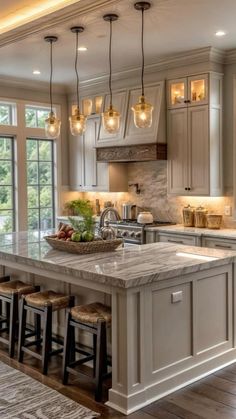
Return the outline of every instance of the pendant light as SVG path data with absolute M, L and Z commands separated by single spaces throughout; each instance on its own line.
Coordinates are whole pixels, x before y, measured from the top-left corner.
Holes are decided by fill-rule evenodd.
M 51 139 L 55 139 L 59 137 L 60 133 L 61 121 L 57 118 L 55 113 L 53 112 L 52 93 L 52 83 L 53 69 L 52 48 L 52 44 L 56 42 L 59 39 L 55 36 L 47 36 L 43 39 L 45 39 L 45 41 L 50 43 L 50 108 L 51 106 L 50 112 L 48 117 L 45 121 L 45 133 L 47 138 Z
M 77 93 L 77 105 L 74 114 L 69 118 L 70 124 L 70 130 L 72 135 L 75 136 L 81 136 L 85 132 L 86 126 L 86 116 L 84 115 L 80 112 L 79 103 L 79 84 L 78 63 L 78 35 L 84 31 L 84 27 L 80 26 L 76 26 L 78 27 L 73 27 L 71 28 L 71 32 L 76 34 L 76 40 L 75 49 L 76 47 L 75 56 L 75 70 L 77 82 L 76 95 Z
M 103 127 L 105 131 L 111 134 L 114 134 L 118 132 L 120 127 L 120 113 L 116 110 L 115 110 L 113 106 L 112 85 L 111 87 L 112 79 L 112 23 L 117 20 L 118 20 L 118 15 L 114 14 L 107 14 L 103 16 L 103 20 L 110 22 L 110 29 L 109 52 L 109 83 L 110 99 L 110 103 L 109 108 L 102 113 L 102 121 Z
M 132 111 L 134 112 L 134 123 L 137 128 L 147 128 L 151 127 L 152 123 L 152 116 L 153 106 L 149 103 L 146 102 L 144 91 L 144 11 L 150 9 L 151 5 L 149 2 L 138 2 L 134 4 L 135 9 L 142 12 L 142 24 L 141 39 L 142 61 L 142 71 L 141 75 L 142 91 L 141 95 L 137 104 L 132 107 Z

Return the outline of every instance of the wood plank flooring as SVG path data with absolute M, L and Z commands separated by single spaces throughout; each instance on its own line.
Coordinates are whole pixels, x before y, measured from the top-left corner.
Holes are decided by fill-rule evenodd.
M 185 419 L 236 419 L 236 363 L 178 391 L 148 406 L 137 412 L 130 415 L 128 419 L 176 419 L 180 418 Z M 25 373 L 83 405 L 101 414 L 101 419 L 123 419 L 127 417 L 109 408 L 104 404 L 95 402 L 93 396 L 93 386 L 88 379 L 81 376 L 80 385 L 73 377 L 68 386 L 61 385 L 61 358 L 57 357 L 51 362 L 47 378 L 40 373 L 40 365 L 37 360 L 26 356 L 24 364 L 20 364 L 15 360 L 10 360 L 5 349 L 1 344 L 0 349 L 0 360 Z M 107 383 L 104 390 L 104 402 L 106 401 L 108 388 L 110 383 Z

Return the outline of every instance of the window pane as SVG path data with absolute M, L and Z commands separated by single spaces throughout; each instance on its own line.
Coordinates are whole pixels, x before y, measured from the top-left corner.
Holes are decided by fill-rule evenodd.
M 28 210 L 28 229 L 32 230 L 37 229 L 39 229 L 39 210 L 35 209 L 32 209 Z
M 6 138 L 0 137 L 0 159 L 12 159 L 12 148 L 11 143 L 12 139 L 10 138 Z
M 38 110 L 37 113 L 37 123 L 38 121 L 37 126 L 40 128 L 44 128 L 45 126 L 45 119 L 47 119 L 48 118 L 49 110 Z
M 13 205 L 12 204 L 12 187 L 10 186 L 8 187 L 4 186 L 0 186 L 0 209 L 12 209 Z
M 4 161 L 0 161 L 0 185 L 11 185 L 12 183 L 12 162 L 10 161 L 6 161 L 2 160 Z
M 33 140 L 27 140 L 27 160 L 38 160 L 38 146 L 37 141 Z
M 0 105 L 0 124 L 3 125 L 10 125 L 11 123 L 11 117 L 10 106 L 8 105 Z
M 52 208 L 48 208 L 46 209 L 41 209 L 40 213 L 40 217 L 41 223 L 40 229 L 43 230 L 51 229 L 53 226 L 53 210 Z
M 44 187 L 40 187 L 40 206 L 43 207 L 51 207 L 52 205 L 52 188 L 50 186 L 46 186 Z
M 13 227 L 13 212 L 11 211 L 0 211 L 0 233 L 5 233 L 12 232 L 14 228 Z
M 39 141 L 39 160 L 43 160 L 50 161 L 52 160 L 52 143 L 51 143 L 48 141 Z
M 42 184 L 46 184 L 48 185 L 52 184 L 52 164 L 49 162 L 39 162 L 39 182 L 42 186 Z
M 39 188 L 37 187 L 28 186 L 28 208 L 37 208 L 39 206 L 38 193 Z
M 34 162 L 29 162 L 28 160 L 27 165 L 27 179 L 28 185 L 31 185 L 38 184 L 38 163 L 33 161 Z
M 25 118 L 26 126 L 29 127 L 37 127 L 36 113 L 36 109 L 32 108 L 26 108 L 25 113 Z

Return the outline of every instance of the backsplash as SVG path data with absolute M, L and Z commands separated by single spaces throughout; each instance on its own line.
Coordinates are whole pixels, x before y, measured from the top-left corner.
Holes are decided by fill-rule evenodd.
M 129 193 L 102 193 L 90 192 L 81 194 L 71 193 L 67 193 L 67 199 L 75 199 L 75 196 L 83 196 L 83 198 L 88 199 L 95 204 L 95 199 L 98 198 L 102 208 L 105 201 L 112 201 L 119 211 L 123 202 L 132 202 L 136 204 L 141 208 L 151 210 L 155 219 L 164 220 L 170 220 L 178 223 L 182 222 L 182 207 L 189 204 L 195 207 L 202 205 L 207 208 L 209 213 L 224 214 L 224 206 L 227 205 L 233 206 L 233 199 L 231 196 L 223 197 L 176 197 L 167 195 L 167 161 L 156 161 L 154 162 L 144 162 L 130 163 L 128 166 L 128 180 L 129 184 L 138 183 L 141 189 L 140 195 L 135 194 L 135 187 L 129 186 Z M 236 223 L 231 216 L 223 216 L 223 225 L 226 227 L 236 227 Z M 69 198 L 70 194 L 73 194 L 73 198 Z

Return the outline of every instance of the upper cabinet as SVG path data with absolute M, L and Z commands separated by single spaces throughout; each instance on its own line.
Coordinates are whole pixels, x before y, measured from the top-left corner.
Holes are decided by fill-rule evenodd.
M 208 74 L 200 74 L 202 75 L 193 76 L 171 80 L 168 83 L 167 91 L 168 103 L 168 109 L 174 109 L 189 106 L 196 106 L 201 105 L 208 104 L 209 95 L 208 94 Z
M 199 75 L 176 80 L 169 81 L 167 86 L 169 102 L 168 119 L 168 193 L 176 195 L 205 196 L 221 196 L 223 191 L 222 178 L 222 75 L 217 73 L 211 73 L 208 75 Z
M 113 94 L 113 107 L 121 113 L 120 131 L 114 135 L 108 134 L 104 131 L 101 123 L 96 143 L 97 148 L 103 147 L 124 146 L 145 144 L 158 143 L 156 142 L 165 143 L 166 141 L 165 101 L 164 82 L 159 82 L 157 83 L 145 86 L 145 96 L 147 101 L 153 105 L 153 122 L 151 128 L 144 129 L 136 128 L 134 122 L 132 107 L 134 105 L 139 101 L 139 97 L 141 94 L 140 88 L 130 89 L 119 91 L 115 91 Z M 104 106 L 105 110 L 109 105 L 110 96 L 105 94 Z

